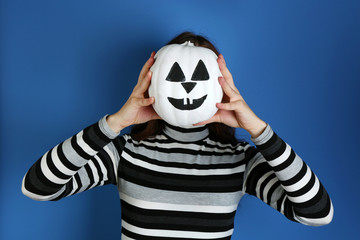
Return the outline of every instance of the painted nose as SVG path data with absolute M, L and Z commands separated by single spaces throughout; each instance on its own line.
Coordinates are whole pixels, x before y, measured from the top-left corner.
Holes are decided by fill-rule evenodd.
M 194 82 L 184 82 L 186 83 L 181 83 L 183 87 L 187 93 L 190 93 L 195 86 L 197 84 Z

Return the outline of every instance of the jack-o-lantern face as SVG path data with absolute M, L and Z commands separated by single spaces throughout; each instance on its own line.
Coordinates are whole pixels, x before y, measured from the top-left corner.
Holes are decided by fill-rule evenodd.
M 195 46 L 190 41 L 183 44 L 174 44 L 165 46 L 158 51 L 155 56 L 155 62 L 151 68 L 152 74 L 151 84 L 149 88 L 149 96 L 155 96 L 155 102 L 153 106 L 160 117 L 171 125 L 183 127 L 187 128 L 192 127 L 192 124 L 206 120 L 212 117 L 217 112 L 216 102 L 220 102 L 222 98 L 222 89 L 218 82 L 218 78 L 221 74 L 217 62 L 217 57 L 215 53 L 209 49 Z

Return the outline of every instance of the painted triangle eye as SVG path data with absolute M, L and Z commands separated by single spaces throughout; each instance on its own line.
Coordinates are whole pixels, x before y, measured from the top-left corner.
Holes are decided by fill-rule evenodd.
M 195 69 L 191 79 L 192 80 L 196 81 L 200 81 L 209 80 L 209 74 L 205 65 L 203 61 L 201 60 L 200 59 Z
M 171 68 L 169 73 L 167 77 L 166 78 L 167 81 L 176 82 L 184 82 L 185 80 L 185 76 L 181 68 L 177 62 L 175 62 Z

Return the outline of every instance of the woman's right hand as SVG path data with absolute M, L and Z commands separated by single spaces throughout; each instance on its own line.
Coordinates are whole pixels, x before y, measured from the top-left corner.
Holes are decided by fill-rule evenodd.
M 108 116 L 106 120 L 109 126 L 113 131 L 118 133 L 124 128 L 134 124 L 138 124 L 146 122 L 153 119 L 160 119 L 160 118 L 151 105 L 155 102 L 154 96 L 149 98 L 146 96 L 148 88 L 150 84 L 152 72 L 149 70 L 155 60 L 154 58 L 155 52 L 152 52 L 150 57 L 143 67 L 140 73 L 137 84 L 134 88 L 130 96 L 127 101 L 119 111 L 113 114 Z

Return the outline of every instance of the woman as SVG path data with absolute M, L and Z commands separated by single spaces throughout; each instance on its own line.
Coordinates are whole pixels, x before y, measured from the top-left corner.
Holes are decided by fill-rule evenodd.
M 203 37 L 185 31 L 167 44 L 179 44 L 189 41 L 198 46 L 209 48 L 218 55 L 218 64 L 223 77 L 218 78 L 224 93 L 223 103 L 217 103 L 218 112 L 208 120 L 197 124 L 196 128 L 185 129 L 166 124 L 153 109 L 154 98 L 147 95 L 151 79 L 151 67 L 155 61 L 153 52 L 141 70 L 138 82 L 128 100 L 118 112 L 104 117 L 97 122 L 56 146 L 41 157 L 29 170 L 23 179 L 22 190 L 25 195 L 36 200 L 57 200 L 101 185 L 112 184 L 117 186 L 120 194 L 122 213 L 122 239 L 230 239 L 234 228 L 234 218 L 238 203 L 244 194 L 254 195 L 293 221 L 308 225 L 319 226 L 330 223 L 333 215 L 332 203 L 326 191 L 316 176 L 291 147 L 280 138 L 265 121 L 256 116 L 246 103 L 235 86 L 231 74 L 226 66 L 224 58 L 208 40 Z M 246 142 L 235 140 L 234 128 L 242 128 L 249 132 L 256 148 Z M 135 124 L 130 134 L 120 135 L 122 129 Z

